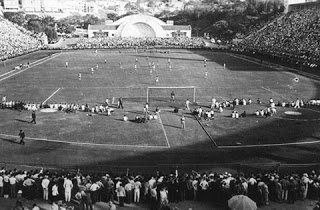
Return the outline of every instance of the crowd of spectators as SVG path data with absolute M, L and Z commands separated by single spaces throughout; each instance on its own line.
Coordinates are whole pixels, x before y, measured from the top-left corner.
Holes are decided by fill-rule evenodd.
M 271 23 L 266 28 L 255 33 L 246 39 L 238 46 L 234 49 L 241 51 L 246 51 L 268 55 L 285 60 L 291 61 L 298 65 L 302 65 L 314 68 L 319 67 L 320 63 L 320 11 L 318 7 L 315 8 L 293 11 Z
M 23 110 L 32 111 L 37 111 L 37 110 L 49 108 L 58 111 L 62 111 L 68 113 L 75 113 L 78 111 L 93 113 L 106 113 L 107 115 L 111 115 L 111 113 L 115 109 L 110 107 L 110 104 L 106 103 L 93 105 L 83 104 L 60 103 L 35 103 L 19 101 L 10 101 L 5 99 L 0 103 L 0 107 L 3 109 L 9 109 L 21 111 Z
M 169 38 L 123 38 L 97 37 L 95 38 L 84 38 L 80 39 L 74 47 L 75 49 L 94 48 L 144 48 L 148 47 L 159 48 L 205 48 L 205 43 L 202 38 L 175 37 Z
M 240 173 L 232 174 L 227 172 L 223 173 L 211 172 L 198 173 L 194 171 L 178 174 L 177 170 L 170 174 L 163 174 L 159 171 L 154 174 L 115 174 L 109 173 L 95 174 L 83 173 L 79 170 L 76 172 L 40 170 L 20 171 L 16 169 L 12 170 L 7 170 L 3 167 L 0 171 L 0 197 L 24 199 L 32 200 L 36 198 L 45 200 L 56 205 L 60 201 L 77 204 L 80 209 L 84 209 L 85 206 L 88 209 L 97 202 L 106 202 L 112 205 L 115 201 L 120 206 L 132 203 L 143 203 L 149 205 L 151 209 L 167 209 L 169 203 L 175 203 L 187 200 L 192 200 L 202 202 L 213 202 L 213 204 L 227 205 L 227 201 L 234 195 L 246 195 L 256 202 L 258 206 L 270 205 L 269 201 L 293 203 L 298 200 L 304 200 L 307 198 L 314 200 L 319 200 L 320 190 L 320 173 L 311 170 L 309 174 L 305 173 L 279 174 L 275 172 L 266 173 L 246 174 Z
M 0 46 L 1 44 L 0 53 L 0 60 L 4 60 L 32 51 L 39 49 L 40 49 L 41 45 L 41 42 L 39 41 L 39 37 L 31 32 L 1 17 L 0 18 L 0 29 L 1 27 L 0 36 Z

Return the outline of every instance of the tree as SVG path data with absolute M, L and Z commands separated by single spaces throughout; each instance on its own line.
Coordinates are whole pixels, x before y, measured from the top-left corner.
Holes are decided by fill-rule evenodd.
M 156 6 L 156 3 L 153 1 L 149 1 L 147 5 L 147 6 L 152 8 Z
M 5 12 L 4 15 L 4 17 L 10 21 L 19 25 L 19 26 L 23 26 L 23 25 L 25 22 L 25 18 L 23 13 L 21 12 Z
M 88 25 L 91 24 L 89 25 L 93 25 L 97 24 L 102 23 L 102 20 L 101 20 L 97 17 L 96 16 L 87 14 L 88 15 L 84 16 L 83 23 L 83 27 L 84 29 L 88 29 Z
M 27 22 L 26 26 L 27 30 L 33 31 L 37 33 L 43 32 L 43 28 L 40 20 L 32 19 L 31 19 Z
M 46 26 L 49 26 L 54 27 L 56 23 L 55 19 L 53 18 L 55 17 L 49 16 L 44 16 L 41 20 L 42 24 Z
M 48 26 L 47 26 L 44 31 L 48 38 L 49 43 L 50 42 L 57 39 L 57 33 L 54 27 Z
M 114 13 L 109 13 L 108 15 L 107 13 L 107 17 L 110 21 L 111 20 L 115 21 L 117 19 L 118 15 Z
M 131 11 L 129 10 L 133 10 L 137 9 L 135 4 L 134 4 L 130 2 L 129 2 L 125 5 L 124 9 L 125 7 L 125 9 Z

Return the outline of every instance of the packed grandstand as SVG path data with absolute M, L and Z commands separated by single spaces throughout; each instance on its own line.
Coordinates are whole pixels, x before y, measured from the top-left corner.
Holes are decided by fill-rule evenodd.
M 20 27 L 5 19 L 1 17 L 0 18 L 0 26 L 2 29 L 0 33 L 0 42 L 1 46 L 0 57 L 1 60 L 4 60 L 33 51 L 40 49 L 41 49 L 42 46 L 39 35 L 37 35 L 27 30 L 22 27 Z
M 292 12 L 279 18 L 268 25 L 265 28 L 254 33 L 246 39 L 238 46 L 237 50 L 259 53 L 272 56 L 298 64 L 308 66 L 312 68 L 316 68 L 320 65 L 320 61 L 319 57 L 320 53 L 320 33 L 319 35 L 320 25 L 319 21 L 320 15 L 320 11 L 317 7 L 313 9 L 305 9 Z
M 307 171 L 307 173 L 279 174 L 277 172 L 246 174 L 219 173 L 212 171 L 201 173 L 193 172 L 181 174 L 176 171 L 171 174 L 141 174 L 137 173 L 117 174 L 102 172 L 98 174 L 79 171 L 75 172 L 39 170 L 22 171 L 18 169 L 10 170 L 3 168 L 0 172 L 0 197 L 35 199 L 33 198 L 48 200 L 52 203 L 59 200 L 71 201 L 78 206 L 90 206 L 100 201 L 105 202 L 117 202 L 120 206 L 124 203 L 146 203 L 153 209 L 168 209 L 168 203 L 189 200 L 204 202 L 211 201 L 225 206 L 231 197 L 239 194 L 246 195 L 256 202 L 259 206 L 269 205 L 269 201 L 294 203 L 298 199 L 303 200 L 307 199 L 318 200 L 320 195 L 320 175 L 318 171 Z M 233 46 L 232 50 L 239 52 L 249 52 L 272 56 L 301 65 L 307 66 L 314 69 L 318 69 L 320 65 L 320 9 L 307 9 L 291 12 L 275 20 L 262 29 L 245 38 L 239 45 Z M 80 38 L 75 45 L 65 48 L 72 49 L 111 48 L 143 48 L 147 47 L 156 48 L 207 48 L 205 39 L 196 37 L 190 38 L 184 37 L 162 38 L 97 38 Z M 36 50 L 44 48 L 38 36 L 0 17 L 0 42 L 1 46 L 0 59 L 4 60 Z

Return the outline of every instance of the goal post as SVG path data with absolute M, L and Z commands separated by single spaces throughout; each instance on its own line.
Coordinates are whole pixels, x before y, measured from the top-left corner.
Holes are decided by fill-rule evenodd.
M 153 86 L 151 87 L 147 87 L 147 101 L 148 103 L 157 101 L 160 102 L 169 102 L 171 98 L 171 93 L 174 92 L 175 96 L 175 101 L 185 102 L 188 98 L 191 102 L 196 102 L 196 87 L 194 86 L 184 86 L 180 87 L 174 86 L 161 87 L 157 86 Z

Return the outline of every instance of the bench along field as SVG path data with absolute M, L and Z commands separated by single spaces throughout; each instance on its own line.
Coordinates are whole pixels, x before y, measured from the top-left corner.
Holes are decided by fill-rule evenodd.
M 111 116 L 101 113 L 84 112 L 80 111 L 68 113 L 51 109 L 36 110 L 37 124 L 30 124 L 32 112 L 7 109 L 0 109 L 0 128 L 1 148 L 0 161 L 16 163 L 70 168 L 75 167 L 97 170 L 131 166 L 157 168 L 170 165 L 189 164 L 203 165 L 217 163 L 272 163 L 277 162 L 288 163 L 292 162 L 297 163 L 312 162 L 319 158 L 317 154 L 320 137 L 320 109 L 314 106 L 297 109 L 290 107 L 277 107 L 277 113 L 271 117 L 256 117 L 253 112 L 268 108 L 270 97 L 276 102 L 290 103 L 298 98 L 304 101 L 320 98 L 318 80 L 297 72 L 289 72 L 285 70 L 223 52 L 214 52 L 207 50 L 186 50 L 172 49 L 155 51 L 149 50 L 120 50 L 42 51 L 30 54 L 1 63 L 0 74 L 0 96 L 6 95 L 8 101 L 14 100 L 34 104 L 86 104 L 90 107 L 104 105 L 107 97 L 112 109 Z M 246 106 L 240 105 L 235 108 L 238 113 L 247 112 L 248 117 L 236 119 L 231 117 L 233 109 L 227 107 L 220 113 L 216 107 L 214 120 L 205 120 L 193 115 L 192 111 L 200 106 L 205 110 L 210 110 L 212 96 L 219 102 L 231 101 L 235 98 L 247 100 L 252 99 L 252 104 Z M 134 122 L 136 117 L 144 117 L 143 108 L 147 101 L 149 105 L 149 110 L 157 119 L 141 123 Z M 18 133 L 21 128 L 26 132 L 26 146 L 19 145 Z M 31 67 L 13 70 L 15 66 L 30 61 Z M 183 114 L 186 119 L 186 129 L 181 129 L 180 120 Z M 123 109 L 117 109 L 119 97 L 123 98 Z M 185 102 L 189 98 L 191 111 L 185 109 Z M 175 102 L 170 102 L 170 93 L 175 91 Z M 130 119 L 126 122 L 122 121 L 125 114 Z M 158 105 L 161 113 L 156 114 L 155 110 Z M 159 85 L 154 81 L 159 76 Z M 257 105 L 258 97 L 262 103 Z

